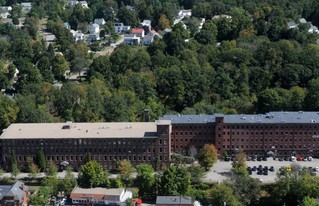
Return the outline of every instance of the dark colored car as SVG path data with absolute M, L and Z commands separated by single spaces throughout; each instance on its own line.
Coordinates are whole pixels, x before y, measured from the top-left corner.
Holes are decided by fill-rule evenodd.
M 253 166 L 252 171 L 257 171 L 257 167 L 255 166 Z
M 257 161 L 262 161 L 262 158 L 261 157 L 257 157 Z
M 263 171 L 267 171 L 266 170 L 268 171 L 268 166 L 264 166 Z
M 268 175 L 268 170 L 264 170 L 263 173 L 263 175 Z
M 274 172 L 275 170 L 273 166 L 271 166 L 269 170 L 270 172 Z
M 280 161 L 283 161 L 283 158 L 281 157 L 277 159 Z
M 262 175 L 263 173 L 263 171 L 261 170 L 259 171 L 257 171 L 257 175 Z
M 263 161 L 267 161 L 267 157 L 265 155 L 262 159 Z
M 289 161 L 289 157 L 284 157 L 285 162 L 286 161 Z
M 228 162 L 232 159 L 228 156 L 224 158 L 225 159 L 223 160 Z

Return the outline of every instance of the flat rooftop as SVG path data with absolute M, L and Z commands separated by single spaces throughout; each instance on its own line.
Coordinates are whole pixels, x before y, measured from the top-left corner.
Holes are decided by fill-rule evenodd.
M 121 122 L 113 123 L 115 122 L 104 123 L 74 123 L 70 122 L 62 123 L 22 123 L 12 124 L 6 129 L 5 129 L 0 137 L 0 139 L 25 139 L 62 138 L 157 138 L 157 125 L 170 124 L 170 121 L 165 121 L 147 122 Z
M 171 120 L 173 124 L 195 124 L 214 123 L 216 117 L 224 117 L 224 123 L 239 124 L 246 124 L 255 123 L 266 124 L 287 123 L 294 124 L 315 123 L 319 124 L 319 112 L 315 111 L 310 112 L 299 111 L 295 112 L 271 112 L 264 114 L 236 114 L 226 115 L 222 114 L 200 115 L 166 115 L 161 118 L 161 120 Z

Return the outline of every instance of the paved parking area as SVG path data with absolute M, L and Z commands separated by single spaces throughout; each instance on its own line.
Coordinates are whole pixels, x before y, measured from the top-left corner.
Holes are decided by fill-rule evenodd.
M 260 179 L 265 183 L 270 183 L 275 181 L 276 175 L 280 167 L 284 166 L 288 166 L 294 163 L 298 164 L 302 167 L 319 167 L 319 159 L 314 159 L 311 161 L 303 162 L 305 161 L 297 161 L 293 162 L 289 161 L 283 161 L 273 160 L 273 158 L 268 158 L 267 161 L 247 161 L 247 165 L 251 167 L 255 166 L 258 167 L 259 165 L 271 167 L 272 165 L 275 169 L 275 172 L 268 172 L 268 175 L 257 175 L 257 172 L 252 172 L 252 173 L 251 177 Z M 232 166 L 232 162 L 218 161 L 205 176 L 204 179 L 205 182 L 221 182 L 226 179 L 230 171 Z M 319 172 L 316 172 L 316 175 L 319 175 Z

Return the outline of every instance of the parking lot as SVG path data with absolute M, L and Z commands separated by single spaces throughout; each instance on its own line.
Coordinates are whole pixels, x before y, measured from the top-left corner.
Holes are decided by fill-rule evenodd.
M 276 175 L 280 167 L 285 166 L 289 166 L 294 163 L 298 164 L 302 167 L 319 167 L 319 159 L 314 159 L 311 161 L 294 161 L 296 162 L 288 161 L 283 161 L 273 160 L 273 158 L 267 158 L 267 161 L 247 161 L 247 165 L 248 167 L 252 167 L 262 165 L 262 167 L 267 166 L 269 169 L 272 165 L 275 169 L 276 170 L 273 172 L 268 171 L 268 175 L 257 175 L 257 172 L 252 172 L 252 177 L 255 178 L 262 179 L 260 180 L 264 183 L 270 183 L 275 181 Z M 230 171 L 232 166 L 232 162 L 231 161 L 227 162 L 218 160 L 218 161 L 205 176 L 204 181 L 207 182 L 221 182 L 226 179 Z M 319 172 L 316 172 L 316 175 L 319 175 Z

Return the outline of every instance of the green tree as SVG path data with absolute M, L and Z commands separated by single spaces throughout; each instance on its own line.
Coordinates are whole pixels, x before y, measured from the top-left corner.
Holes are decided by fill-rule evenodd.
M 209 200 L 208 202 L 213 205 L 223 205 L 236 206 L 240 206 L 242 205 L 239 201 L 234 195 L 233 192 L 234 192 L 232 188 L 224 184 L 218 184 L 212 188 L 208 193 Z
M 62 180 L 60 181 L 59 186 L 60 190 L 64 192 L 65 195 L 70 195 L 75 186 L 76 186 L 77 182 L 75 177 L 72 172 L 73 172 L 71 167 L 68 167 L 66 171 L 66 174 Z
M 55 177 L 56 176 L 58 172 L 58 168 L 56 164 L 52 161 L 49 161 L 47 165 L 47 167 L 45 171 L 47 177 L 53 177 L 51 176 Z
M 132 178 L 133 173 L 136 171 L 134 167 L 132 165 L 130 161 L 126 160 L 121 160 L 118 165 L 118 167 L 117 169 L 119 173 L 119 175 L 122 180 L 126 186 L 130 186 L 130 182 Z
M 277 91 L 273 89 L 267 89 L 263 91 L 258 95 L 257 109 L 258 108 L 259 113 L 263 113 L 271 111 L 280 110 L 281 100 L 281 99 Z
M 1 130 L 7 127 L 12 123 L 16 121 L 18 115 L 19 109 L 15 101 L 12 100 L 6 96 L 2 94 L 0 94 L 0 128 Z
M 50 196 L 50 192 L 48 187 L 42 186 L 41 186 L 37 192 L 32 195 L 31 195 L 29 203 L 33 205 L 43 205 L 47 204 L 48 200 L 48 199 Z
M 197 157 L 199 162 L 201 166 L 205 168 L 206 172 L 207 171 L 217 162 L 217 151 L 214 145 L 205 144 L 203 148 L 199 151 L 198 157 Z
M 101 187 L 107 187 L 109 184 L 109 180 L 107 174 L 107 173 L 102 167 L 102 166 L 95 161 L 90 161 L 81 167 L 79 174 L 78 181 L 79 186 L 84 188 Z
M 149 164 L 140 164 L 136 166 L 137 174 L 136 180 L 135 180 L 137 185 L 139 189 L 139 196 L 144 199 L 150 199 L 154 197 L 155 197 L 155 181 L 154 168 Z
M 57 54 L 54 58 L 52 68 L 52 72 L 55 78 L 55 79 L 62 80 L 64 79 L 64 75 L 66 71 L 69 67 L 69 65 L 67 61 L 66 60 L 63 55 Z
M 29 177 L 33 179 L 35 179 L 39 174 L 39 169 L 37 165 L 35 163 L 31 162 L 28 167 Z
M 39 166 L 39 170 L 42 172 L 44 172 L 47 167 L 47 164 L 45 156 L 43 149 L 41 149 L 37 151 L 37 165 Z
M 18 177 L 17 176 L 20 172 L 17 162 L 17 157 L 16 159 L 15 150 L 14 152 L 12 149 L 10 158 L 11 168 L 11 173 L 14 178 Z
M 313 198 L 311 198 L 307 196 L 305 197 L 304 198 L 301 204 L 299 205 L 302 206 L 319 206 L 319 203 Z
M 240 149 L 242 150 L 239 150 L 238 155 L 237 153 L 234 159 L 233 158 L 232 167 L 235 169 L 241 168 L 246 169 L 247 167 L 246 159 L 246 155 L 244 151 L 245 150 Z
M 307 108 L 307 110 L 314 111 L 318 110 L 319 108 L 319 93 L 317 92 L 319 88 L 319 78 L 315 78 L 317 79 L 312 79 L 309 83 L 309 84 L 307 88 L 305 100 L 305 108 Z
M 160 177 L 159 188 L 159 194 L 162 195 L 170 196 L 183 195 L 181 196 L 186 195 L 189 190 L 190 186 L 190 175 L 186 168 L 182 167 L 174 167 L 174 166 L 165 169 Z

